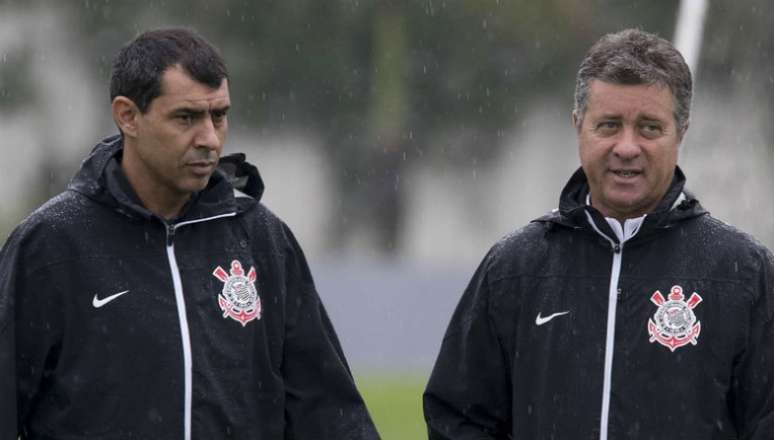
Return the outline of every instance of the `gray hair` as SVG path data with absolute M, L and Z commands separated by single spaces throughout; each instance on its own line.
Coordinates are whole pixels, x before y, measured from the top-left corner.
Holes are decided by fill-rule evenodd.
M 674 99 L 674 116 L 680 136 L 684 135 L 689 123 L 692 97 L 692 79 L 690 70 L 681 54 L 670 42 L 653 34 L 637 29 L 629 29 L 605 35 L 591 47 L 583 60 L 577 73 L 574 112 L 579 120 L 583 119 L 588 103 L 588 96 L 591 80 L 597 79 L 606 82 L 625 85 L 656 84 L 669 87 Z

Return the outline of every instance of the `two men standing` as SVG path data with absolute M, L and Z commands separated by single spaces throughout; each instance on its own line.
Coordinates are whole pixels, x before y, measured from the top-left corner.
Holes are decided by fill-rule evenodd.
M 31 439 L 233 438 L 244 439 L 374 439 L 379 438 L 352 380 L 340 345 L 319 299 L 301 250 L 288 228 L 259 202 L 263 187 L 256 169 L 238 155 L 220 158 L 228 127 L 229 87 L 225 64 L 211 45 L 190 31 L 162 30 L 142 34 L 118 54 L 111 82 L 112 114 L 121 134 L 98 143 L 66 191 L 37 210 L 14 231 L 0 253 L 0 437 Z M 688 128 L 692 89 L 691 75 L 680 54 L 666 41 L 643 31 L 629 30 L 603 37 L 589 52 L 578 73 L 573 120 L 578 137 L 581 166 L 561 193 L 559 207 L 495 245 L 481 264 L 453 316 L 424 397 L 430 439 L 770 439 L 774 434 L 773 258 L 750 237 L 712 218 L 684 187 L 686 179 L 677 164 L 679 146 Z

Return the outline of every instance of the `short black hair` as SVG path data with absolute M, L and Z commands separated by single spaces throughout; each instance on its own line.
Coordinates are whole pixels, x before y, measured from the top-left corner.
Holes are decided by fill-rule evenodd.
M 680 52 L 668 41 L 654 34 L 637 29 L 627 29 L 619 32 L 605 35 L 592 46 L 581 64 L 577 74 L 574 111 L 578 118 L 583 119 L 587 105 L 590 82 L 595 79 L 616 84 L 628 85 L 651 84 L 658 84 L 669 87 L 675 103 L 674 117 L 681 135 L 685 134 L 689 124 L 692 95 L 692 79 L 690 70 Z
M 147 111 L 152 101 L 161 94 L 161 77 L 168 68 L 178 65 L 195 80 L 214 89 L 220 87 L 223 80 L 228 78 L 228 73 L 223 59 L 214 46 L 192 30 L 180 28 L 171 28 L 148 31 L 143 33 L 127 44 L 119 51 L 113 63 L 110 85 L 110 102 L 117 96 L 124 96 L 132 100 L 143 114 Z

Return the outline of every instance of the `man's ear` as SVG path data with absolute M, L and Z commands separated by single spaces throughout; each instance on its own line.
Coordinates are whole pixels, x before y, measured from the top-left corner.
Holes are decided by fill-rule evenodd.
M 133 137 L 137 137 L 137 120 L 141 113 L 139 109 L 132 100 L 124 96 L 118 96 L 113 99 L 111 107 L 113 119 L 118 127 L 125 136 Z
M 686 123 L 684 129 L 680 130 L 678 129 L 679 142 L 681 145 L 683 141 L 686 133 L 687 133 L 689 127 L 689 123 Z
M 580 118 L 577 112 L 574 109 L 571 115 L 571 121 L 576 131 L 580 132 L 582 120 Z

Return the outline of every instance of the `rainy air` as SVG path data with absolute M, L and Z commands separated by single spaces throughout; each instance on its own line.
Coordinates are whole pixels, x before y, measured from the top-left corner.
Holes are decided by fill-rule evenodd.
M 635 1 L 416 0 L 166 1 L 72 0 L 68 2 L 0 0 L 0 279 L 0 440 L 774 440 L 774 253 L 774 123 L 774 6 L 762 0 L 739 2 L 678 0 L 657 5 Z

